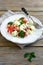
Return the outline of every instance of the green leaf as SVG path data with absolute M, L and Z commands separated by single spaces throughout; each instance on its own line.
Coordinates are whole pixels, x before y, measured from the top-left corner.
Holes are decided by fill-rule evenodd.
M 36 57 L 35 54 L 35 52 L 29 52 L 31 53 L 26 53 L 24 54 L 24 58 L 28 58 L 26 59 L 30 62 L 32 62 L 32 59 Z
M 31 53 L 25 53 L 24 56 L 24 58 L 28 58 L 30 54 Z
M 34 59 L 36 57 L 35 52 L 31 52 L 31 55 Z
M 31 55 L 28 59 L 29 62 L 32 62 L 32 57 Z
M 22 17 L 18 20 L 23 20 L 25 18 L 23 17 Z
M 23 21 L 24 18 L 23 17 L 19 19 L 20 23 L 21 26 L 24 22 Z
M 22 25 L 24 23 L 23 20 L 20 20 L 20 25 Z
M 24 38 L 25 34 L 26 33 L 21 30 L 19 33 L 19 36 L 22 38 Z
M 14 23 L 12 22 L 7 23 L 11 25 Z

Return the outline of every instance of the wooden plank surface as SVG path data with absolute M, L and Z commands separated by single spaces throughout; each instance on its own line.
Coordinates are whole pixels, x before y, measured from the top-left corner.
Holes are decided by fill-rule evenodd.
M 14 47 L 2 47 L 4 48 L 0 47 L 0 65 L 43 65 L 43 47 L 28 47 L 22 50 L 18 48 Z M 24 58 L 24 54 L 27 52 L 31 52 L 34 51 L 36 55 L 36 59 L 35 57 L 32 62 L 28 62 L 27 59 Z
M 43 39 L 34 43 L 30 45 L 28 45 L 28 47 L 23 48 L 25 49 L 20 49 L 17 45 L 13 43 L 8 41 L 4 38 L 3 38 L 1 34 L 0 35 L 0 65 L 43 65 Z M 30 14 L 36 17 L 43 23 L 43 0 L 0 0 L 0 16 L 4 14 L 7 10 L 17 11 L 21 11 L 21 7 L 25 7 L 28 11 L 29 13 L 30 11 Z M 24 60 L 23 54 L 24 56 L 24 53 L 28 52 L 32 52 L 33 50 L 36 54 L 36 58 L 32 60 L 34 61 L 30 62 L 32 63 L 28 62 L 25 58 Z
M 21 7 L 26 7 L 27 10 L 32 11 L 43 11 L 43 0 L 24 0 L 26 1 L 22 0 L 0 0 L 0 10 L 9 10 L 7 9 L 14 10 L 20 10 Z

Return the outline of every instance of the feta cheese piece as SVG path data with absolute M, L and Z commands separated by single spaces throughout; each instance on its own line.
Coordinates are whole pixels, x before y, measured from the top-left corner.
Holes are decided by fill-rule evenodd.
M 24 30 L 26 28 L 26 24 L 22 24 L 20 27 L 20 30 Z
M 17 31 L 13 31 L 12 34 L 12 36 L 17 36 L 18 34 L 18 32 Z
M 35 26 L 32 25 L 32 26 L 29 27 L 34 31 L 35 30 Z
M 20 22 L 19 21 L 15 21 L 14 24 L 18 26 L 19 24 L 20 26 Z
M 28 23 L 27 21 L 26 26 L 29 27 L 29 22 Z
M 28 30 L 27 29 L 28 34 L 32 34 L 33 32 L 34 31 Z

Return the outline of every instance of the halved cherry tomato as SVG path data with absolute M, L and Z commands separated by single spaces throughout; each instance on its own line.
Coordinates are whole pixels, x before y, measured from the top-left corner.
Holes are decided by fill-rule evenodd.
M 24 23 L 28 23 L 27 22 L 26 18 L 23 18 Z

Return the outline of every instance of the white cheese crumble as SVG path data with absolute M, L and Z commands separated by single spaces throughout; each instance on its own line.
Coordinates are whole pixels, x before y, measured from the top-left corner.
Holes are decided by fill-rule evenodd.
M 20 30 L 24 30 L 26 28 L 26 24 L 22 24 L 20 27 Z
M 17 36 L 18 34 L 18 32 L 17 31 L 13 31 L 12 34 L 13 36 Z
M 19 21 L 15 21 L 14 24 L 18 26 L 19 24 L 20 26 L 20 22 Z

